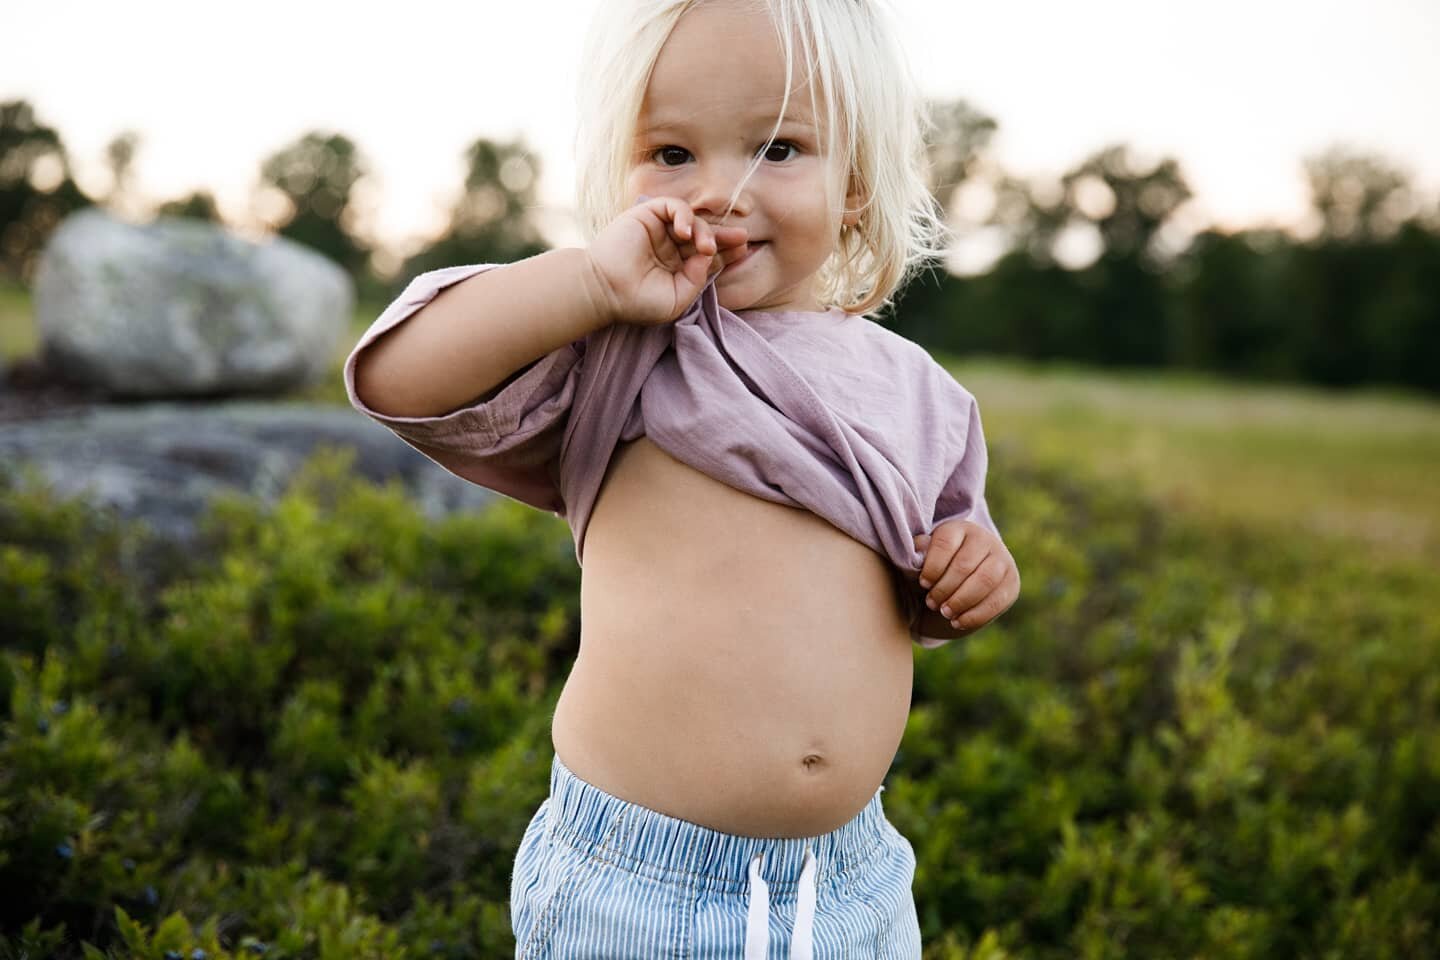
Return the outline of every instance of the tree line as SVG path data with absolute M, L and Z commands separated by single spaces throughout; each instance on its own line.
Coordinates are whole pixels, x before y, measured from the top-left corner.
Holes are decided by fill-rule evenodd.
M 1176 231 L 1182 208 L 1193 195 L 1174 157 L 1143 160 L 1124 144 L 1105 145 L 1052 182 L 1012 177 L 994 162 L 989 149 L 998 123 L 962 99 L 932 103 L 931 193 L 957 231 L 987 228 L 1005 236 L 1005 252 L 985 273 L 957 276 L 938 263 L 907 286 L 880 321 L 933 350 L 1115 367 L 1182 368 L 1240 378 L 1295 381 L 1335 387 L 1380 384 L 1440 391 L 1440 200 L 1420 196 L 1404 171 L 1378 155 L 1339 145 L 1303 161 L 1316 230 L 1306 238 L 1278 229 Z M 418 272 L 457 263 L 514 261 L 548 248 L 535 222 L 541 161 L 525 142 L 477 138 L 464 150 L 464 175 L 443 231 L 392 271 L 378 269 L 384 253 L 356 232 L 355 187 L 370 174 L 369 162 L 353 140 L 332 131 L 312 131 L 261 160 L 258 184 L 276 203 L 271 230 L 323 252 L 352 274 L 362 299 L 384 303 Z M 128 182 L 139 140 L 133 132 L 120 133 L 106 148 L 114 186 L 110 195 L 91 198 L 75 183 L 64 141 L 23 99 L 0 103 L 0 274 L 27 286 L 47 237 L 65 216 L 83 206 L 112 203 Z M 223 222 L 212 195 L 204 190 L 160 203 L 153 212 Z M 1066 242 L 1087 235 L 1095 255 L 1082 265 L 1063 255 Z

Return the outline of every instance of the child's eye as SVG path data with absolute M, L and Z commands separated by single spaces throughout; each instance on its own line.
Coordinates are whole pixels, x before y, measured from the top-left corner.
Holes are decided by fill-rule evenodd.
M 684 148 L 672 145 L 666 145 L 652 150 L 650 154 L 652 158 L 658 161 L 661 166 L 669 167 L 682 165 L 689 156 L 689 152 Z M 765 149 L 765 158 L 775 162 L 784 162 L 798 153 L 798 148 L 793 142 L 786 140 L 776 140 Z M 791 155 L 776 155 L 776 151 L 789 151 Z
M 783 150 L 787 149 L 793 151 L 798 152 L 796 145 L 790 141 L 784 140 L 776 140 L 765 150 L 766 158 L 778 162 L 782 162 L 790 157 L 779 156 L 781 157 L 773 156 L 772 152 L 778 149 Z
M 652 153 L 652 157 L 659 159 L 662 166 L 671 166 L 678 165 L 684 162 L 684 157 L 688 155 L 688 151 L 677 146 L 669 145 L 655 149 Z M 664 158 L 668 155 L 672 159 L 677 159 L 677 163 L 673 164 L 665 162 Z M 677 154 L 681 155 L 677 158 Z

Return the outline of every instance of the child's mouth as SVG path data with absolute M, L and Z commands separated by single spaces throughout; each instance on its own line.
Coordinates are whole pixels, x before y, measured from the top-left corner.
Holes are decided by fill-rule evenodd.
M 722 272 L 731 270 L 746 262 L 762 247 L 768 242 L 766 241 L 748 242 L 746 252 L 737 259 L 727 265 Z

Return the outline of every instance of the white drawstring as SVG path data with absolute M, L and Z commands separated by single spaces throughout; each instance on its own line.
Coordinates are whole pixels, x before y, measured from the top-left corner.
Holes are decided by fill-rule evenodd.
M 768 951 L 768 884 L 760 877 L 759 866 L 763 854 L 757 853 L 751 860 L 749 868 L 749 897 L 747 930 L 744 951 L 744 960 L 766 960 Z
M 764 853 L 757 853 L 749 864 L 749 895 L 747 929 L 744 951 L 744 960 L 766 960 L 768 949 L 768 930 L 769 908 L 768 885 L 760 875 L 760 864 Z M 791 940 L 790 960 L 811 960 L 816 896 L 814 876 L 816 868 L 816 859 L 807 845 L 798 889 L 796 917 Z
M 816 904 L 815 874 L 817 865 L 815 858 L 807 845 L 798 889 L 796 919 L 792 933 L 791 960 L 812 960 L 813 927 Z

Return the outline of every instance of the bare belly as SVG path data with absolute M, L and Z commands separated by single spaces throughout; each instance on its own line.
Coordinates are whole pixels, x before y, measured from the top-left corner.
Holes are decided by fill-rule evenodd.
M 886 559 L 816 515 L 745 494 L 675 460 L 644 437 L 618 448 L 589 523 L 582 572 L 582 645 L 556 709 L 551 734 L 558 757 L 581 778 L 623 799 L 724 832 L 765 837 L 811 837 L 838 828 L 864 808 L 889 769 L 906 724 L 913 681 L 912 645 Z

